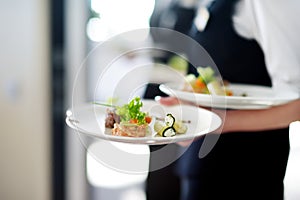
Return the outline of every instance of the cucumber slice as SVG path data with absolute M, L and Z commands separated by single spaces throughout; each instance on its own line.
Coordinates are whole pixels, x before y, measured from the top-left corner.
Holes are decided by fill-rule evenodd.
M 174 125 L 175 121 L 175 117 L 171 114 L 169 114 L 171 113 L 167 114 L 165 118 L 165 122 L 166 126 L 171 127 Z
M 163 126 L 163 130 L 162 128 L 158 133 L 157 131 L 158 135 L 159 135 L 163 137 L 170 137 L 175 135 L 176 133 L 173 127 L 169 127 L 165 126 L 164 128 Z
M 165 124 L 161 121 L 155 121 L 154 128 L 153 126 L 154 129 L 157 133 L 161 131 L 162 131 L 165 126 Z
M 181 134 L 183 134 L 187 132 L 187 127 L 188 129 L 187 125 L 180 121 L 176 121 L 174 124 L 174 126 L 173 126 L 176 132 L 176 133 Z
M 165 137 L 171 137 L 176 135 L 175 131 L 173 127 L 166 127 L 162 132 L 162 136 Z

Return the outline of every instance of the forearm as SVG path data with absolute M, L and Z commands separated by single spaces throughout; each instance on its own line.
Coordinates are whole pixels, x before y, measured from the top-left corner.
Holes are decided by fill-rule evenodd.
M 226 116 L 224 120 L 224 125 L 221 133 L 231 132 L 242 131 L 257 131 L 274 129 L 278 129 L 288 127 L 291 122 L 298 120 L 300 120 L 300 100 L 296 100 L 287 104 L 273 107 L 268 109 L 258 110 L 231 110 L 226 112 Z

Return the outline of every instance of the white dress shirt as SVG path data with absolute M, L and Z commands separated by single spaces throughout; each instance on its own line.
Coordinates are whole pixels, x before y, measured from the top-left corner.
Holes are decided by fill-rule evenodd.
M 233 18 L 234 25 L 237 32 L 239 34 L 243 37 L 255 39 L 259 44 L 264 52 L 267 69 L 271 77 L 273 87 L 279 91 L 288 90 L 295 92 L 300 96 L 300 23 L 299 19 L 300 9 L 300 0 L 242 0 L 237 4 L 235 16 Z
M 241 0 L 236 7 L 236 13 L 233 18 L 235 29 L 243 37 L 255 39 L 259 44 L 264 52 L 267 69 L 271 77 L 273 88 L 280 90 L 289 90 L 295 92 L 295 94 L 300 95 L 300 23 L 299 19 L 300 9 L 300 0 Z M 300 184 L 300 174 L 298 171 L 300 164 L 299 160 L 300 150 L 300 142 L 299 138 L 300 122 L 293 122 L 290 127 L 295 127 L 290 129 L 290 153 L 284 181 L 285 189 L 285 200 L 290 200 L 299 199 L 300 193 L 298 189 Z

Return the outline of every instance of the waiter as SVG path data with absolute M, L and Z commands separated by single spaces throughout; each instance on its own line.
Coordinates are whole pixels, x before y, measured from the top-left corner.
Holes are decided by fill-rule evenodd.
M 195 141 L 178 161 L 176 171 L 181 180 L 181 200 L 202 199 L 283 199 L 283 181 L 289 150 L 288 125 L 288 120 L 293 120 L 298 117 L 296 113 L 291 113 L 291 118 L 287 120 L 283 120 L 284 124 L 274 128 L 257 128 L 253 127 L 253 130 L 246 131 L 248 128 L 242 131 L 228 131 L 220 136 L 219 140 L 209 154 L 203 158 L 199 158 L 198 153 L 205 138 Z M 271 79 L 267 70 L 265 59 L 265 55 L 256 40 L 248 39 L 239 35 L 233 22 L 233 19 L 239 7 L 239 1 L 235 0 L 230 1 L 226 0 L 216 0 L 214 1 L 206 1 L 205 5 L 201 5 L 196 15 L 195 20 L 191 28 L 190 35 L 205 48 L 215 62 L 223 78 L 231 82 L 271 86 Z M 285 107 L 289 108 L 298 108 L 299 101 L 295 101 Z M 265 118 L 266 121 L 272 121 L 272 119 Z M 299 83 L 295 78 L 294 82 Z M 274 108 L 280 110 L 284 108 Z M 245 30 L 237 30 L 241 32 Z M 205 137 L 212 137 L 208 135 Z

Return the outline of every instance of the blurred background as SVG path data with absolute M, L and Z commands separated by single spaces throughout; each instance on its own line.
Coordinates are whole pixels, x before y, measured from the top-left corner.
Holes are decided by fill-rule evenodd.
M 157 176 L 153 175 L 150 182 L 148 174 L 144 174 L 137 178 L 126 176 L 122 178 L 115 173 L 101 166 L 87 154 L 86 148 L 75 133 L 65 125 L 65 113 L 71 104 L 73 83 L 84 59 L 93 48 L 110 37 L 125 31 L 137 28 L 147 28 L 150 24 L 150 18 L 156 5 L 157 8 L 168 5 L 169 1 L 139 0 L 118 1 L 96 0 L 2 0 L 0 6 L 0 105 L 0 200 L 7 200 L 54 200 L 113 199 L 146 199 L 149 190 L 154 191 L 162 182 L 163 177 L 154 184 L 152 180 L 157 180 Z M 99 58 L 96 54 L 85 63 L 91 67 L 80 72 L 85 75 L 79 76 L 80 87 L 77 88 L 76 99 L 83 102 L 87 101 L 94 95 L 93 90 L 88 86 L 98 80 L 93 75 L 97 70 L 101 70 Z M 116 178 L 115 183 L 125 182 L 117 187 L 107 184 L 103 184 L 108 178 L 101 181 L 94 177 L 102 176 L 96 173 L 102 170 Z M 141 88 L 139 94 L 145 94 L 145 88 Z M 118 44 L 111 49 L 113 50 L 120 48 Z M 131 64 L 126 59 L 122 64 Z M 149 151 L 149 147 L 143 147 L 143 150 Z M 162 173 L 165 177 L 170 172 Z M 149 186 L 153 184 L 153 189 Z
M 0 200 L 93 200 L 108 199 L 112 200 L 179 199 L 179 187 L 177 178 L 172 175 L 172 166 L 138 176 L 122 175 L 106 168 L 94 160 L 87 152 L 87 148 L 98 148 L 99 145 L 86 146 L 65 124 L 65 113 L 71 104 L 74 97 L 72 92 L 74 80 L 80 83 L 77 88 L 76 97 L 78 101 L 84 102 L 92 99 L 95 94 L 95 90 L 91 86 L 97 82 L 97 77 L 93 76 L 101 71 L 101 55 L 93 54 L 84 64 L 88 66 L 82 70 L 82 65 L 89 52 L 102 42 L 115 35 L 132 29 L 149 27 L 151 22 L 157 26 L 161 25 L 168 28 L 174 28 L 175 21 L 171 12 L 163 12 L 163 21 L 157 20 L 162 16 L 162 10 L 171 5 L 171 0 L 28 0 L 0 0 L 0 7 L 0 150 Z M 159 93 L 155 84 L 145 87 L 136 92 L 150 99 Z M 119 65 L 125 66 L 123 73 L 129 70 L 132 63 L 139 63 L 141 60 L 129 58 L 120 61 Z M 110 49 L 113 52 L 123 48 L 125 44 L 117 44 Z M 109 90 L 97 95 L 100 101 L 109 95 Z M 154 82 L 167 81 L 168 77 L 164 75 L 163 80 L 156 76 Z M 141 151 L 149 152 L 153 150 L 146 147 L 141 147 Z M 81 76 L 76 78 L 78 70 L 81 70 Z M 177 146 L 171 146 L 175 152 Z M 149 58 L 142 58 L 143 63 Z M 151 160 L 144 163 L 151 165 Z M 154 77 L 149 76 L 149 82 Z

